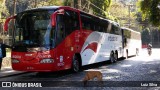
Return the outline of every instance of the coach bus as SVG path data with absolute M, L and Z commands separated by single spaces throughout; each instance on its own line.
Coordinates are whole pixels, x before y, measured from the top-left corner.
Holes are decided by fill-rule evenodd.
M 124 57 L 128 58 L 128 56 L 138 55 L 140 51 L 142 46 L 141 37 L 141 33 L 133 30 L 125 27 L 121 27 L 122 33 L 123 43 Z
M 49 6 L 45 7 L 37 8 L 21 12 L 14 16 L 7 19 L 4 26 L 4 30 L 8 30 L 10 20 L 15 20 L 15 30 L 13 30 L 13 46 L 11 55 L 12 63 L 12 67 L 14 70 L 25 71 L 48 72 L 46 71 L 56 71 L 68 69 L 72 69 L 74 72 L 78 72 L 82 66 L 100 62 L 109 60 L 112 62 L 116 62 L 118 58 L 123 56 L 122 38 L 121 29 L 118 23 L 105 19 L 92 15 L 86 13 L 77 9 L 72 8 L 67 6 Z

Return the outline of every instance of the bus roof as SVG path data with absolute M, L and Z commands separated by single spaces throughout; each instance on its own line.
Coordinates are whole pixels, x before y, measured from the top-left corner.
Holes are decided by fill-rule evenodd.
M 57 9 L 61 6 L 42 6 L 44 7 L 33 8 L 25 10 L 26 11 L 39 10 L 49 10 L 53 9 Z
M 131 31 L 138 33 L 141 33 L 139 32 L 134 30 L 126 27 L 121 27 L 121 29 L 123 29 Z
M 39 10 L 49 10 L 62 8 L 66 8 L 73 9 L 86 14 L 89 15 L 90 15 L 96 18 L 100 18 L 99 19 L 107 21 L 115 25 L 120 26 L 117 22 L 104 18 L 96 16 L 96 15 L 89 14 L 81 10 L 67 6 L 41 6 L 43 7 L 34 8 L 26 10 L 25 11 Z
M 55 10 L 63 8 L 66 8 L 78 11 L 78 9 L 73 8 L 68 6 L 41 6 L 43 7 L 33 8 L 29 9 L 22 12 L 29 11 L 31 11 L 34 10 L 32 11 L 37 10 Z M 79 11 L 80 11 L 81 10 L 79 10 Z
M 79 10 L 81 13 L 84 13 L 91 16 L 99 19 L 102 20 L 108 21 L 108 22 L 118 26 L 120 26 L 120 24 L 119 23 L 106 18 L 103 18 L 95 15 L 89 14 L 83 11 Z
M 36 8 L 34 9 L 56 9 L 60 7 L 61 6 L 45 6 Z

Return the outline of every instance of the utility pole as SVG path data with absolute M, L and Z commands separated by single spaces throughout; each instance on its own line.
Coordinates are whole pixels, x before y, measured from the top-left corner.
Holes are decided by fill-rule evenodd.
M 77 8 L 75 6 L 75 0 L 72 0 L 71 5 L 71 7 Z
M 16 13 L 16 4 L 17 0 L 14 0 L 13 5 L 13 13 L 12 15 L 13 17 Z M 13 19 L 12 24 L 12 34 L 13 35 L 9 36 L 9 42 L 11 37 L 12 38 L 14 33 L 14 29 L 15 21 Z M 12 41 L 13 43 L 13 40 Z
M 128 19 L 129 17 L 128 21 L 129 25 L 128 26 L 130 29 L 131 22 L 130 18 L 131 20 L 130 16 L 131 18 L 131 7 L 135 7 L 135 5 L 131 4 L 130 4 L 126 6 L 128 6 L 128 15 L 129 15 Z
M 5 5 L 6 0 L 3 0 L 2 7 L 3 10 Z M 4 35 L 4 31 L 2 27 L 2 35 L 1 35 L 3 38 L 3 42 L 4 44 L 4 37 L 3 37 Z M 0 21 L 0 25 L 2 25 L 3 20 L 2 19 L 2 17 L 0 17 L 0 18 L 2 21 Z
M 13 17 L 15 15 L 16 11 L 16 0 L 14 0 L 14 4 L 13 11 Z
M 131 25 L 130 18 L 130 13 L 131 5 L 128 5 L 128 9 L 129 15 L 129 19 L 128 23 L 129 21 L 129 26 L 128 26 L 130 29 L 130 23 Z

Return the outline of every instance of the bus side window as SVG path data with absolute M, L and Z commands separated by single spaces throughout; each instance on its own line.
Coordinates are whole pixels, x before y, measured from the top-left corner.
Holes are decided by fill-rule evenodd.
M 112 27 L 110 32 L 111 34 L 115 34 L 115 27 L 112 23 Z
M 64 25 L 64 20 L 63 15 L 57 15 L 57 19 L 56 32 L 57 33 L 56 36 L 57 37 L 56 44 L 57 45 L 65 38 L 65 34 Z
M 121 31 L 119 26 L 117 26 L 116 33 L 117 35 L 121 35 Z
M 106 32 L 109 33 L 113 30 L 111 30 L 112 28 L 112 24 L 110 22 L 109 24 Z
M 120 35 L 120 27 L 113 24 L 112 23 L 112 28 L 110 32 L 111 34 Z
M 123 40 L 124 42 L 123 43 L 125 48 L 127 45 L 127 39 L 125 35 L 123 39 L 125 40 Z
M 75 30 L 79 30 L 79 25 L 80 27 L 79 22 L 78 13 L 73 11 L 67 10 L 65 10 L 64 19 L 64 26 L 66 27 L 62 28 L 66 31 L 66 35 L 72 34 L 71 33 Z
M 55 28 L 52 28 L 50 34 L 50 40 L 52 48 L 55 46 Z
M 89 18 L 86 16 L 81 15 L 82 25 L 82 29 L 91 30 L 91 25 L 90 18 Z
M 104 21 L 104 32 L 107 33 L 109 28 L 109 22 L 108 21 Z

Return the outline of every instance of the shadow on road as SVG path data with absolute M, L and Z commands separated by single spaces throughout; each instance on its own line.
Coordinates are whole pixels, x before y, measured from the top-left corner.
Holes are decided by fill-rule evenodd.
M 34 75 L 30 76 L 32 77 L 37 78 L 56 78 L 68 75 L 73 74 L 75 74 L 70 70 L 63 70 L 63 71 L 49 72 L 39 72 Z M 102 62 L 89 65 L 83 66 L 81 71 L 79 72 L 83 72 L 85 70 L 98 68 L 98 67 L 106 65 L 110 65 L 111 64 L 110 61 L 106 61 Z M 118 62 L 124 60 L 124 58 L 120 58 L 118 61 Z

